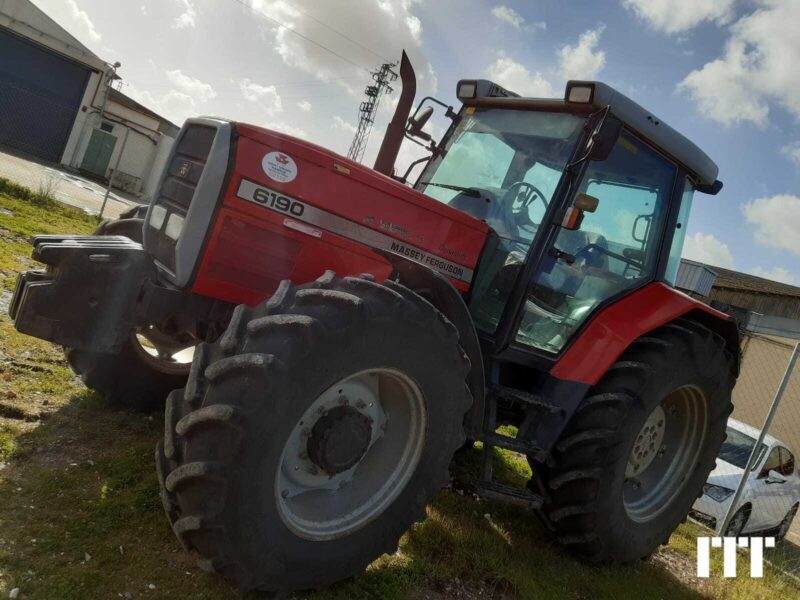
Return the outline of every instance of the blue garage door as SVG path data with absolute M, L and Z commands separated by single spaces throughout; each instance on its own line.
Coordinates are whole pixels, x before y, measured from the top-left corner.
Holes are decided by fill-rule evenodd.
M 52 162 L 59 162 L 78 111 L 86 86 L 90 71 L 77 63 L 50 52 L 0 28 L 0 145 Z

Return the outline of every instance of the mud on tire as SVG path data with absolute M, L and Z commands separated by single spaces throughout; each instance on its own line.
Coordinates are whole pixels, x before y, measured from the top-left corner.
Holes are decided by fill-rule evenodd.
M 551 465 L 531 463 L 534 475 L 530 487 L 545 492 L 545 502 L 538 515 L 560 543 L 589 562 L 624 563 L 647 557 L 661 544 L 665 544 L 678 524 L 684 520 L 713 466 L 725 433 L 727 418 L 732 411 L 731 392 L 735 382 L 734 361 L 721 337 L 695 321 L 683 319 L 667 325 L 634 342 L 585 397 L 554 450 Z M 658 433 L 646 424 L 663 399 L 669 411 L 691 400 L 698 405 L 696 424 L 704 422 L 703 438 L 692 458 L 675 480 L 676 490 L 648 510 L 644 500 L 649 492 L 639 481 L 645 475 L 634 475 L 643 433 L 658 439 Z M 665 452 L 652 457 L 651 461 L 678 460 L 664 441 Z M 665 420 L 667 433 L 672 423 L 668 414 Z M 686 397 L 670 394 L 681 388 Z
M 241 590 L 257 589 L 280 593 L 323 586 L 361 572 L 381 554 L 395 551 L 400 537 L 413 522 L 425 519 L 425 506 L 447 479 L 451 455 L 464 443 L 463 416 L 472 402 L 465 380 L 470 365 L 459 345 L 456 329 L 430 304 L 401 285 L 390 282 L 380 285 L 367 278 L 336 278 L 330 271 L 314 283 L 297 287 L 284 281 L 271 300 L 255 308 L 237 307 L 228 330 L 217 343 L 199 345 L 186 389 L 171 393 L 166 404 L 164 440 L 155 450 L 163 503 L 176 536 L 187 549 L 197 552 L 200 566 L 231 578 Z M 282 508 L 278 486 L 285 445 L 309 406 L 330 387 L 351 374 L 387 367 L 403 373 L 423 394 L 426 425 L 418 460 L 406 482 L 382 511 L 353 530 L 316 538 L 296 530 Z M 391 433 L 394 416 L 387 416 L 386 437 L 375 442 L 375 450 Z M 357 464 L 352 486 L 360 485 L 358 474 L 367 460 Z M 330 491 L 331 502 L 338 502 L 340 491 Z

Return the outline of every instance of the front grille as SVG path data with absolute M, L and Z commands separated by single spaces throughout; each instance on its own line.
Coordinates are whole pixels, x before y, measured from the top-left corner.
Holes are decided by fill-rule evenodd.
M 175 272 L 175 248 L 180 236 L 174 233 L 187 214 L 195 194 L 198 183 L 206 165 L 217 131 L 214 127 L 197 124 L 189 124 L 182 132 L 166 170 L 162 184 L 151 212 L 148 224 L 155 234 L 153 246 L 150 250 L 157 261 L 172 271 Z

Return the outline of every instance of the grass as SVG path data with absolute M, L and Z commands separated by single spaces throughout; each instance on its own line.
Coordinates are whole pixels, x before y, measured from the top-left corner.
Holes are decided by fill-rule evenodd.
M 237 594 L 223 579 L 201 572 L 174 538 L 162 513 L 152 461 L 153 448 L 162 431 L 161 415 L 148 416 L 110 409 L 76 380 L 55 346 L 17 334 L 7 316 L 1 315 L 0 326 L 0 598 L 19 587 L 19 599 L 126 598 L 237 598 Z M 439 493 L 429 508 L 426 522 L 414 525 L 403 538 L 398 553 L 378 559 L 363 575 L 325 590 L 299 596 L 315 600 L 385 598 L 655 598 L 800 598 L 800 587 L 770 566 L 761 580 L 713 578 L 701 581 L 694 577 L 696 537 L 707 533 L 692 523 L 683 524 L 653 559 L 625 567 L 589 567 L 577 561 L 553 544 L 532 514 L 519 506 L 477 499 L 457 486 Z M 0 251 L 3 285 L 30 262 L 26 237 L 36 233 L 88 232 L 95 221 L 79 212 L 57 206 L 44 208 L 0 194 L 0 234 L 4 244 Z M 506 481 L 524 483 L 530 473 L 524 459 L 496 450 L 497 472 Z M 480 451 L 475 449 L 459 452 L 452 472 L 462 479 L 480 471 Z M 713 572 L 722 573 L 721 556 L 714 556 Z

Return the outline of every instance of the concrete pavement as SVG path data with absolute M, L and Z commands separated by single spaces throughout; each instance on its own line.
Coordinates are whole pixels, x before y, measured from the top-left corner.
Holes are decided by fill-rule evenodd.
M 0 151 L 0 176 L 36 191 L 41 187 L 49 187 L 57 200 L 83 210 L 89 214 L 95 215 L 99 214 L 105 192 L 105 188 L 99 184 L 74 174 Z M 132 196 L 116 191 L 111 191 L 103 217 L 115 218 L 131 207 L 143 202 Z

